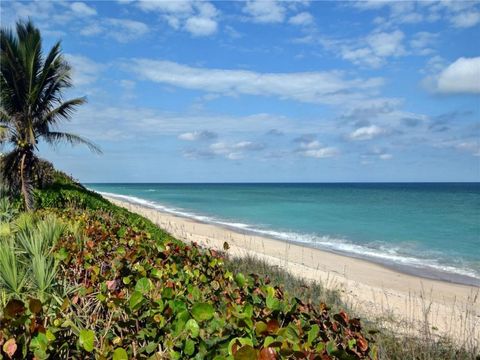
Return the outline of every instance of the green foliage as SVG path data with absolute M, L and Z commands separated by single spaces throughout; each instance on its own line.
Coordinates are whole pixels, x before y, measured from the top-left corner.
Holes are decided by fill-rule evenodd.
M 18 212 L 18 208 L 14 204 L 14 203 L 10 198 L 3 194 L 1 190 L 0 191 L 0 223 L 7 223 L 13 220 L 13 219 Z
M 88 190 L 61 172 L 56 172 L 54 183 L 44 189 L 39 189 L 35 191 L 36 208 L 53 209 L 73 208 L 91 211 L 96 210 L 101 210 L 111 215 L 117 222 L 127 224 L 132 227 L 148 232 L 152 238 L 162 239 L 168 239 L 171 241 L 180 243 L 149 220 L 137 214 L 129 212 L 128 210 L 116 206 L 111 203 L 98 194 Z
M 267 358 L 320 357 L 360 359 L 374 357 L 374 346 L 361 331 L 359 319 L 351 319 L 342 311 L 332 317 L 326 305 L 315 306 L 288 295 L 278 286 L 272 286 L 256 275 L 235 276 L 225 268 L 223 258 L 213 251 L 206 252 L 195 246 L 188 246 L 173 242 L 167 237 L 155 238 L 149 233 L 121 221 L 113 214 L 103 211 L 55 210 L 60 217 L 82 223 L 85 237 L 83 242 L 73 241 L 73 234 L 61 237 L 56 246 L 56 255 L 63 249 L 66 255 L 60 263 L 57 277 L 67 281 L 77 289 L 57 305 L 43 306 L 39 320 L 56 338 L 45 342 L 22 342 L 23 338 L 14 336 L 18 331 L 12 323 L 1 331 L 15 339 L 19 349 L 31 355 L 40 348 L 49 356 L 55 358 L 68 347 L 68 356 L 80 358 L 98 357 L 103 358 L 123 358 L 126 352 L 128 358 L 147 359 L 157 355 L 169 358 L 224 359 L 239 359 L 251 356 Z M 26 305 L 18 316 L 33 316 Z M 33 339 L 39 332 L 25 336 Z
M 54 215 L 48 215 L 41 219 L 35 215 L 24 213 L 9 226 L 13 230 L 6 236 L 0 237 L 0 280 L 1 288 L 12 296 L 23 297 L 27 294 L 38 297 L 43 301 L 52 293 L 55 283 L 57 268 L 57 262 L 52 253 L 53 248 L 65 229 L 65 225 Z
M 0 238 L 0 284 L 2 289 L 14 295 L 20 296 L 24 288 L 26 280 L 26 270 L 24 266 L 21 262 L 15 246 L 14 239 L 9 236 Z

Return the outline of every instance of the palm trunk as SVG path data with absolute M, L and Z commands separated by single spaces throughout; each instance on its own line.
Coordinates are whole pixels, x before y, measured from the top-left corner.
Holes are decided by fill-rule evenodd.
M 20 168 L 21 190 L 24 199 L 25 209 L 29 211 L 33 210 L 33 206 L 32 199 L 30 179 L 29 180 L 30 169 L 27 169 L 27 166 L 30 161 L 31 163 L 28 149 L 23 154 L 21 159 Z

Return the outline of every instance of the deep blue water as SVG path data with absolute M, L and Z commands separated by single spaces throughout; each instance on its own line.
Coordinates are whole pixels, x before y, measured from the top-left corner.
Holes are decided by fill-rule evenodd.
M 87 184 L 88 188 L 101 192 L 122 195 L 123 199 L 205 221 L 255 232 L 281 239 L 367 259 L 408 272 L 433 278 L 480 285 L 480 183 L 390 183 L 298 184 L 143 184 Z

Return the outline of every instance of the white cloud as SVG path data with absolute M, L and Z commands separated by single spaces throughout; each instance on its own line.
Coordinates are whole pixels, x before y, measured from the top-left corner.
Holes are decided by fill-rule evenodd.
M 93 36 L 101 33 L 105 30 L 100 25 L 99 23 L 93 23 L 84 27 L 80 32 L 81 35 L 88 36 Z
M 457 1 L 453 0 L 449 1 L 375 1 L 370 0 L 368 1 L 362 1 L 350 2 L 356 9 L 377 11 L 382 8 L 388 8 L 389 14 L 385 17 L 377 17 L 374 21 L 375 24 L 384 28 L 397 26 L 398 24 L 411 23 L 445 21 L 458 28 L 466 28 L 476 26 L 480 21 L 479 1 Z
M 87 57 L 81 55 L 65 54 L 66 59 L 72 67 L 73 79 L 73 84 L 76 86 L 80 86 L 89 85 L 95 82 L 97 79 L 104 66 L 95 62 Z
M 303 26 L 312 24 L 314 20 L 312 15 L 308 12 L 301 12 L 290 18 L 288 22 L 291 24 L 295 25 L 299 25 Z
M 462 12 L 452 16 L 450 20 L 453 26 L 459 28 L 467 28 L 472 27 L 480 23 L 480 12 L 476 11 L 472 12 Z
M 142 22 L 131 20 L 125 19 L 121 19 L 109 18 L 105 20 L 106 25 L 111 28 L 107 30 L 107 35 L 111 37 L 120 42 L 126 42 L 137 38 L 147 33 L 148 31 L 148 26 Z
M 470 152 L 473 156 L 480 156 L 480 142 L 478 141 L 462 141 L 455 144 L 454 147 L 458 150 Z
M 183 30 L 188 32 L 194 36 L 208 36 L 216 33 L 218 27 L 217 18 L 219 13 L 216 7 L 211 3 L 207 1 L 195 0 L 173 1 L 162 1 L 142 0 L 136 3 L 139 8 L 148 12 L 157 12 L 174 30 Z
M 97 11 L 93 8 L 82 2 L 74 2 L 70 4 L 72 11 L 82 16 L 93 16 L 97 14 Z
M 305 157 L 320 158 L 326 158 L 335 156 L 339 154 L 338 149 L 334 147 L 324 146 L 317 140 L 315 140 L 315 135 L 309 134 L 311 135 L 303 135 L 293 141 L 299 143 L 299 148 L 295 152 Z
M 206 155 L 210 154 L 212 156 L 222 156 L 229 160 L 236 160 L 241 159 L 245 157 L 245 152 L 255 151 L 259 151 L 264 149 L 266 147 L 262 144 L 249 141 L 242 141 L 230 144 L 222 141 L 223 142 L 217 142 L 210 145 L 207 151 L 203 150 L 200 150 L 200 154 Z
M 365 165 L 367 164 L 371 164 L 373 160 L 377 159 L 386 161 L 387 160 L 391 160 L 394 156 L 386 151 L 388 150 L 382 148 L 376 147 L 375 147 L 362 154 L 361 155 L 362 162 L 361 163 Z
M 375 31 L 363 38 L 352 40 L 332 40 L 322 39 L 321 42 L 323 46 L 335 53 L 339 53 L 343 59 L 353 62 L 354 64 L 368 66 L 373 68 L 377 68 L 385 64 L 388 57 L 399 57 L 407 54 L 403 42 L 405 36 L 403 32 L 397 30 L 392 32 L 387 32 Z
M 313 141 L 309 141 L 301 142 L 300 144 L 300 148 L 305 149 L 315 149 L 320 147 L 321 145 L 319 141 L 317 140 L 311 140 Z
M 212 34 L 217 31 L 217 22 L 210 18 L 200 17 L 192 17 L 186 20 L 185 29 L 195 36 L 207 36 Z
M 383 80 L 379 78 L 363 79 L 359 78 L 347 79 L 343 72 L 336 71 L 289 73 L 264 73 L 242 70 L 215 69 L 192 67 L 168 61 L 144 59 L 133 59 L 133 66 L 129 63 L 128 68 L 134 71 L 143 78 L 152 81 L 188 89 L 198 90 L 220 95 L 238 95 L 242 94 L 272 96 L 280 98 L 312 103 L 335 104 L 342 104 L 346 106 L 355 103 L 365 103 L 376 101 L 374 96 L 379 87 L 383 84 Z
M 321 158 L 325 158 L 332 157 L 338 155 L 338 151 L 336 148 L 332 147 L 324 147 L 326 148 L 311 149 L 301 152 L 302 155 L 306 157 Z
M 437 40 L 438 34 L 423 31 L 415 33 L 410 41 L 410 46 L 414 52 L 420 55 L 427 55 L 433 53 L 434 51 L 430 46 Z
M 123 43 L 134 40 L 148 33 L 149 29 L 147 25 L 141 22 L 127 19 L 117 18 L 105 18 L 91 23 L 84 27 L 80 32 L 81 35 L 88 36 L 93 36 L 101 34 L 107 38 L 111 38 L 119 42 Z
M 138 0 L 138 5 L 142 10 L 149 11 L 156 11 L 170 13 L 191 13 L 193 9 L 192 8 L 192 1 L 170 1 L 148 0 Z
M 243 9 L 244 13 L 248 14 L 251 20 L 258 23 L 279 23 L 283 22 L 285 18 L 286 10 L 282 3 L 278 1 L 274 0 L 248 0 Z
M 397 30 L 390 33 L 382 32 L 374 33 L 368 36 L 366 40 L 375 55 L 382 57 L 396 56 L 400 56 L 405 54 L 405 50 L 402 44 L 404 37 L 403 32 Z
M 204 130 L 205 131 L 199 131 L 189 132 L 183 133 L 178 136 L 179 139 L 187 141 L 205 140 L 209 140 L 217 138 L 217 134 L 213 132 Z
M 380 135 L 385 133 L 385 130 L 375 125 L 371 125 L 369 126 L 361 127 L 355 130 L 349 135 L 350 139 L 355 140 L 370 140 Z
M 379 157 L 381 160 L 389 160 L 393 158 L 394 157 L 390 154 L 386 153 L 382 154 L 380 154 Z
M 480 93 L 480 57 L 468 58 L 461 57 L 440 72 L 436 80 L 436 91 L 443 93 L 471 93 L 476 94 Z

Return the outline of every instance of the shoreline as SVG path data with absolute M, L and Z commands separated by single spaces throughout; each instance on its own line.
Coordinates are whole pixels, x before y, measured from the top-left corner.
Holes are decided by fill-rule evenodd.
M 97 192 L 102 196 L 137 205 L 184 219 L 187 219 L 201 223 L 208 224 L 222 228 L 226 230 L 250 236 L 257 236 L 261 238 L 266 238 L 285 243 L 285 242 L 310 249 L 364 261 L 384 267 L 393 271 L 419 278 L 480 288 L 480 279 L 473 275 L 451 270 L 436 268 L 430 264 L 420 267 L 413 264 L 403 264 L 381 256 L 378 257 L 369 253 L 356 252 L 329 247 L 328 245 L 318 246 L 314 243 L 293 239 L 290 235 L 296 234 L 251 228 L 250 225 L 241 223 L 232 223 L 221 221 L 216 221 L 208 216 L 198 215 L 192 213 L 188 213 L 140 198 L 125 195 L 106 192 Z M 329 241 L 336 240 L 328 238 Z
M 412 330 L 423 332 L 430 331 L 435 335 L 448 335 L 457 341 L 464 342 L 480 338 L 480 310 L 479 287 L 420 277 L 395 270 L 387 266 L 366 260 L 268 237 L 226 226 L 201 221 L 133 203 L 110 196 L 100 194 L 111 202 L 147 218 L 180 240 L 187 242 L 196 242 L 205 247 L 222 250 L 224 242 L 229 243 L 228 255 L 237 257 L 253 256 L 271 265 L 278 266 L 296 276 L 312 281 L 322 282 L 326 288 L 340 289 L 343 301 L 359 314 L 379 318 L 392 318 L 404 324 L 403 332 L 411 333 Z

